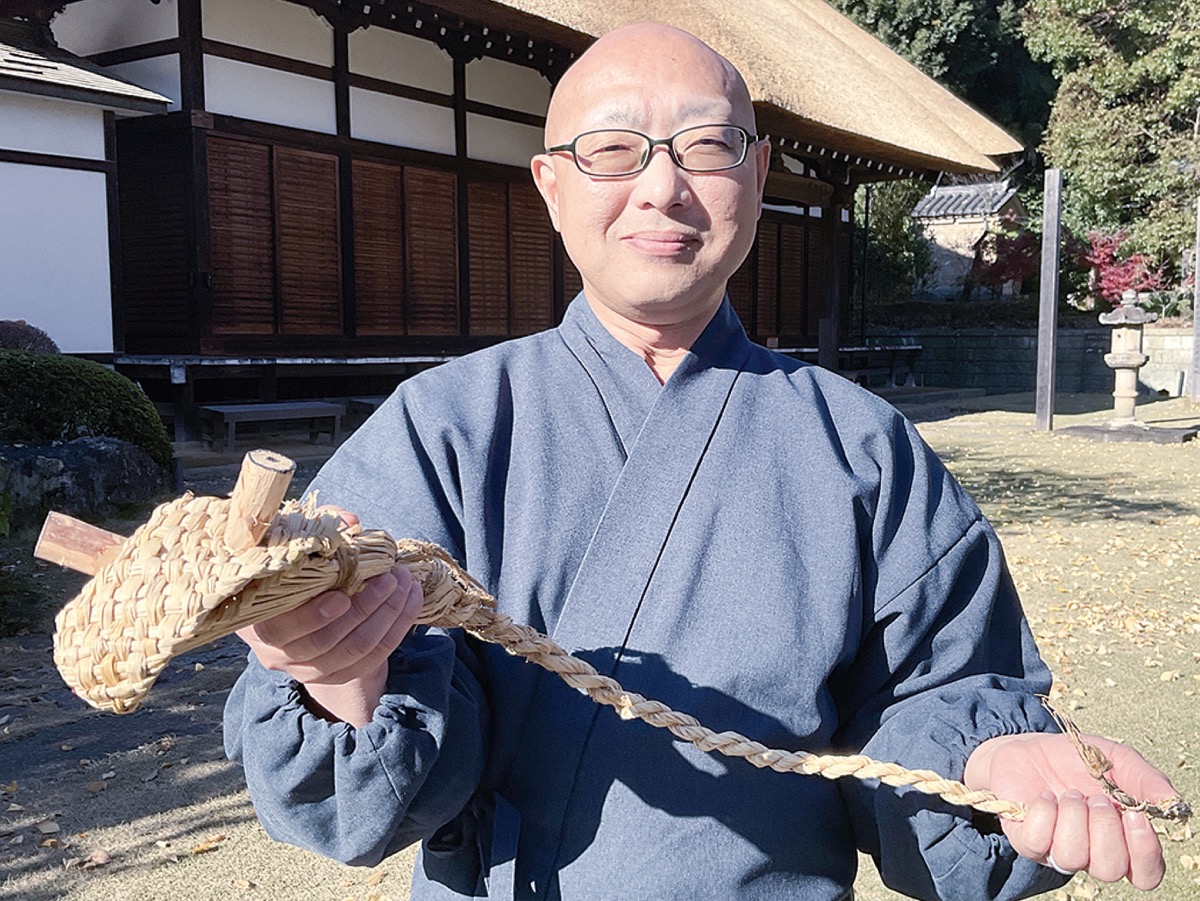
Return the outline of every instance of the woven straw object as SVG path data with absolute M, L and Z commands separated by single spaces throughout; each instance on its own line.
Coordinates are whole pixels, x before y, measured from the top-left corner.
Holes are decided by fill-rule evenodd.
M 859 755 L 824 755 L 772 749 L 734 732 L 715 733 L 693 718 L 633 692 L 568 653 L 547 636 L 498 612 L 493 598 L 441 548 L 425 542 L 392 540 L 386 533 L 345 526 L 336 514 L 293 502 L 285 503 L 256 545 L 231 552 L 226 534 L 232 523 L 230 499 L 187 495 L 157 508 L 147 523 L 121 544 L 118 552 L 59 614 L 56 621 L 55 660 L 66 682 L 92 706 L 121 713 L 135 709 L 171 658 L 243 627 L 289 611 L 331 587 L 353 592 L 366 579 L 404 563 L 423 587 L 425 600 L 419 623 L 448 628 L 461 628 L 555 674 L 597 702 L 614 708 L 622 718 L 643 720 L 705 750 L 745 759 L 756 767 L 834 779 L 849 776 L 913 788 L 951 802 L 1019 821 L 1026 807 L 925 770 L 912 770 Z M 1178 820 L 1191 812 L 1182 800 L 1147 811 Z

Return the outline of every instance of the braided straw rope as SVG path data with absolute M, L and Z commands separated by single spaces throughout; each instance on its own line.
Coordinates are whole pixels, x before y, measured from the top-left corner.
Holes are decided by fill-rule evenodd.
M 834 779 L 850 776 L 903 786 L 1015 820 L 1024 818 L 1025 807 L 924 770 L 913 770 L 861 756 L 819 755 L 770 749 L 735 732 L 716 733 L 689 716 L 623 688 L 534 629 L 497 611 L 495 600 L 441 548 L 430 543 L 392 540 L 386 533 L 344 526 L 337 515 L 286 502 L 260 544 L 233 553 L 222 540 L 230 518 L 230 499 L 187 495 L 159 507 L 56 618 L 54 659 L 65 681 L 90 705 L 119 713 L 134 711 L 171 658 L 249 625 L 292 610 L 326 589 L 339 588 L 351 593 L 365 580 L 402 562 L 422 585 L 425 600 L 419 623 L 448 628 L 459 627 L 555 674 L 599 703 L 614 708 L 623 719 L 641 719 L 707 751 L 744 759 L 757 767 Z

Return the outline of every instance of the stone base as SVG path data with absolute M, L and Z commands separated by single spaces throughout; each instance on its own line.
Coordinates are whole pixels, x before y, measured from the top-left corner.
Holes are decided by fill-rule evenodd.
M 1083 425 L 1062 428 L 1055 431 L 1061 434 L 1106 442 L 1147 442 L 1161 444 L 1170 444 L 1181 443 L 1194 439 L 1200 431 L 1200 427 L 1180 428 L 1144 427 L 1140 425 L 1121 427 Z

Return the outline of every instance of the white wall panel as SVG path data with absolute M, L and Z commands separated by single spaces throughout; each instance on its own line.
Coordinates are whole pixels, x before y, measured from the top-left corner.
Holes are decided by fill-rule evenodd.
M 104 160 L 103 110 L 92 105 L 39 96 L 0 91 L 0 148 L 19 151 L 50 154 L 98 160 Z
M 204 55 L 205 84 L 205 104 L 208 111 L 264 122 L 331 134 L 336 134 L 335 88 L 331 82 L 217 57 Z
M 157 57 L 109 66 L 104 70 L 117 77 L 158 93 L 170 99 L 168 110 L 174 111 L 181 109 L 181 84 L 179 54 L 170 54 L 161 57 Z
M 467 114 L 467 153 L 470 158 L 523 167 L 528 167 L 532 156 L 544 151 L 543 129 L 526 125 L 474 114 Z
M 551 92 L 550 83 L 533 69 L 497 59 L 483 58 L 470 62 L 466 68 L 466 98 L 501 107 L 541 115 L 546 114 Z
M 71 4 L 53 20 L 52 30 L 60 46 L 73 53 L 83 56 L 178 37 L 178 0 L 163 0 L 155 5 L 145 0 L 82 0 Z
M 349 67 L 351 72 L 392 82 L 416 87 L 449 95 L 453 93 L 453 65 L 449 56 L 431 41 L 375 27 L 354 31 L 349 36 Z
M 4 200 L 0 224 L 0 319 L 23 319 L 47 332 L 65 353 L 109 353 L 113 351 L 105 174 L 0 162 L 0 195 Z
M 333 30 L 326 21 L 304 6 L 279 0 L 202 0 L 202 33 L 206 38 L 325 66 L 333 66 Z
M 350 90 L 351 118 L 351 133 L 353 138 L 453 155 L 455 150 L 454 114 L 452 109 L 356 88 Z

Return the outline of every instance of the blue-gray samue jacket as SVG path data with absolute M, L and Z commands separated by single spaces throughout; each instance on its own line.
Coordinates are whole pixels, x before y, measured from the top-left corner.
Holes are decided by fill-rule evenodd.
M 777 749 L 850 750 L 960 778 L 969 752 L 989 736 L 1053 728 L 1034 695 L 1049 686 L 992 529 L 912 428 L 894 409 L 841 378 L 753 345 L 727 301 L 666 384 L 603 328 L 580 296 L 558 328 L 471 355 L 411 378 L 341 447 L 315 481 L 322 501 L 355 511 L 366 527 L 442 544 L 497 597 L 502 611 L 543 631 L 634 691 L 691 714 L 715 731 L 734 730 Z M 352 863 L 369 864 L 423 839 L 412 891 L 414 900 L 473 897 L 595 899 L 841 899 L 850 897 L 858 847 L 874 855 L 888 884 L 916 896 L 967 899 L 1013 898 L 1058 886 L 1062 878 L 1016 855 L 990 821 L 913 792 L 858 782 L 781 774 L 699 751 L 640 721 L 626 722 L 550 674 L 493 646 L 430 628 L 408 638 L 392 660 L 386 694 L 371 723 L 358 730 L 308 715 L 293 683 L 252 661 L 227 701 L 226 751 L 243 765 L 257 814 L 271 836 Z

